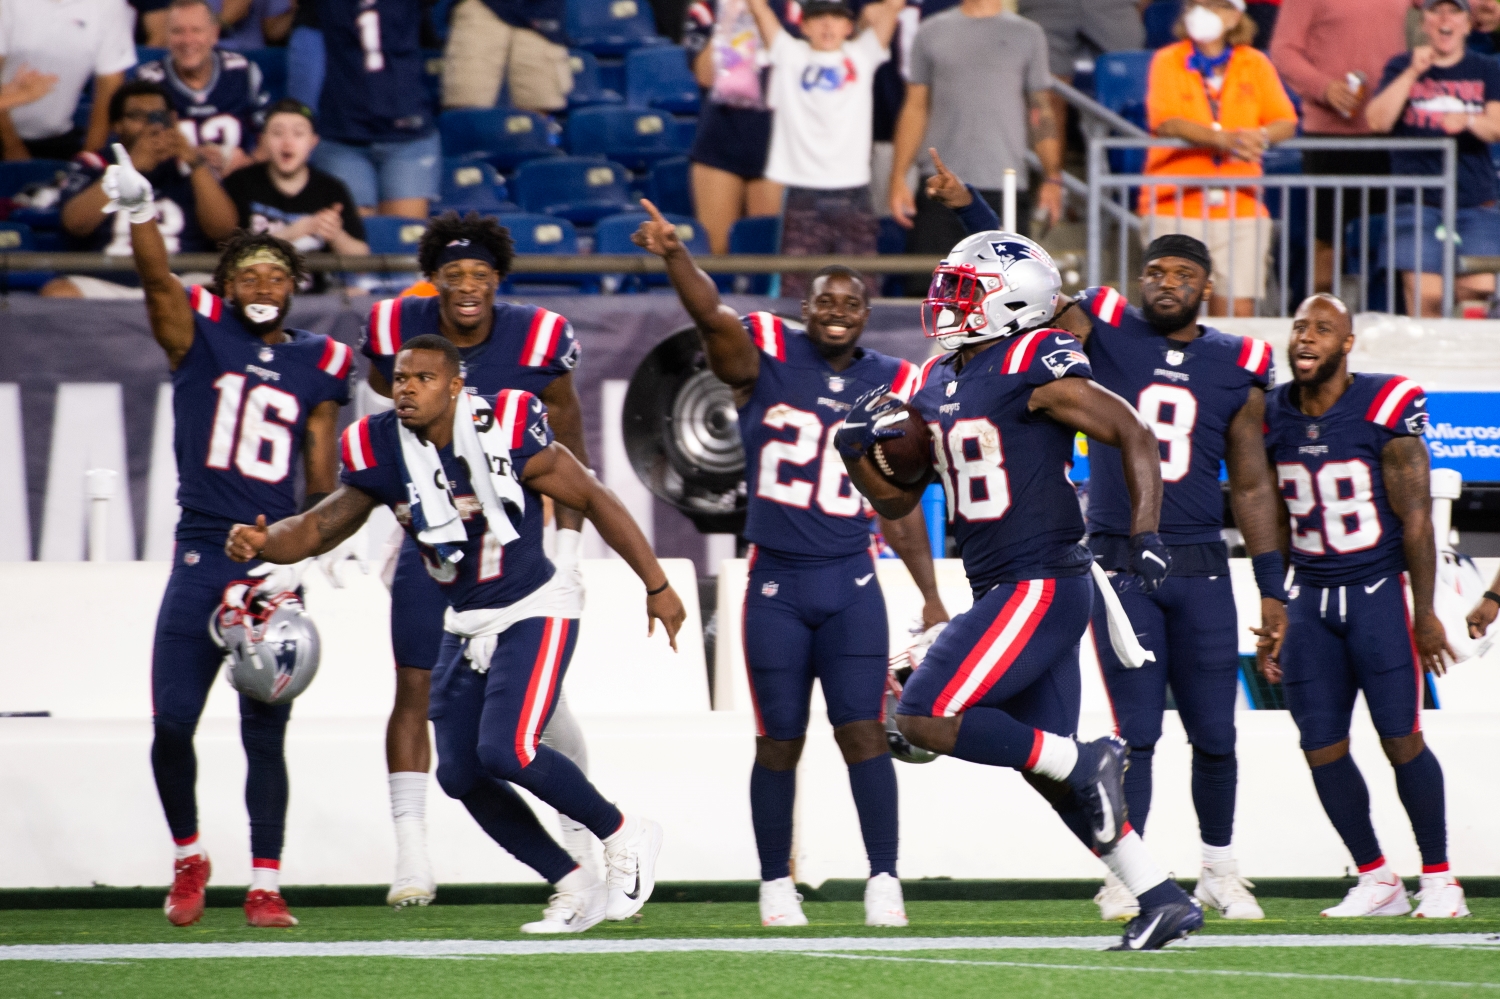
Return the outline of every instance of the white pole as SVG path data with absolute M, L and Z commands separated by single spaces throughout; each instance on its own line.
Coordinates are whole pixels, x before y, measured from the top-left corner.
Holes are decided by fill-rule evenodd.
M 1016 171 L 1013 167 L 1004 170 L 1003 185 L 1002 210 L 1002 228 L 1008 232 L 1016 232 L 1016 198 L 1017 186 Z
M 107 527 L 109 503 L 115 492 L 116 471 L 108 469 L 92 469 L 86 472 L 86 490 L 89 501 L 88 544 L 88 559 L 92 562 L 107 562 Z
M 1452 503 L 1461 496 L 1462 482 L 1461 473 L 1451 469 L 1436 468 L 1430 470 L 1430 491 L 1432 502 L 1432 518 L 1438 551 L 1450 549 Z

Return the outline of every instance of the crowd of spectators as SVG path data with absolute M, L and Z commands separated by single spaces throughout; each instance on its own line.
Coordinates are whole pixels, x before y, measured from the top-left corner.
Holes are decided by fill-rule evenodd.
M 1265 290 L 1274 234 L 1257 178 L 1269 148 L 1297 134 L 1334 139 L 1455 136 L 1459 149 L 1457 226 L 1445 234 L 1437 192 L 1386 205 L 1384 190 L 1320 190 L 1314 197 L 1314 287 L 1332 289 L 1340 227 L 1361 213 L 1395 213 L 1395 244 L 1378 247 L 1380 265 L 1402 271 L 1406 298 L 1437 309 L 1443 240 L 1456 239 L 1468 254 L 1500 254 L 1500 187 L 1489 149 L 1500 132 L 1500 0 L 692 0 L 659 0 L 658 25 L 680 18 L 684 64 L 702 91 L 688 168 L 694 210 L 713 253 L 727 252 L 733 224 L 748 216 L 781 216 L 780 250 L 791 255 L 875 253 L 886 215 L 913 253 L 944 253 L 965 231 L 945 199 L 931 195 L 957 176 L 998 211 L 1006 172 L 1015 171 L 1019 231 L 1046 230 L 1068 218 L 1063 185 L 1069 110 L 1053 82 L 1071 83 L 1103 53 L 1141 50 L 1165 8 L 1174 7 L 1176 41 L 1156 45 L 1144 97 L 1146 127 L 1187 147 L 1152 149 L 1144 169 L 1163 181 L 1140 190 L 1142 238 L 1183 230 L 1204 237 L 1214 252 L 1215 313 L 1252 314 Z M 305 248 L 355 256 L 368 252 L 363 219 L 375 214 L 423 220 L 438 206 L 443 176 L 440 111 L 507 106 L 548 116 L 567 116 L 579 63 L 569 50 L 567 0 L 0 0 L 0 149 L 5 159 L 73 160 L 61 186 L 61 227 L 71 246 L 120 253 L 130 238 L 102 214 L 97 179 L 118 140 L 157 183 L 160 211 L 174 249 L 209 249 L 235 225 L 278 232 Z M 1304 150 L 1300 169 L 1311 176 L 1440 173 L 1441 154 L 1367 142 L 1362 148 Z M 49 283 L 46 294 L 130 294 L 119 284 L 74 274 Z M 286 46 L 285 80 L 267 81 L 254 55 L 267 46 Z M 427 92 L 435 33 L 433 7 L 447 30 L 437 94 Z M 1495 294 L 1493 275 L 1471 275 L 1458 283 L 1461 299 L 1486 300 Z M 1172 183 L 1172 176 L 1223 176 L 1224 187 Z M 161 50 L 137 64 L 137 44 Z M 781 290 L 798 294 L 798 278 L 787 274 Z

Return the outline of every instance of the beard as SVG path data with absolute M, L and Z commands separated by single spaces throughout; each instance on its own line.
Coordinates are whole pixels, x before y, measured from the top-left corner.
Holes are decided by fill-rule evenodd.
M 1169 311 L 1156 308 L 1149 302 L 1142 301 L 1142 314 L 1152 328 L 1159 334 L 1166 335 L 1177 331 L 1188 325 L 1199 313 L 1202 301 L 1201 292 L 1192 297 L 1190 301 L 1184 300 L 1178 308 Z
M 1309 389 L 1314 389 L 1330 381 L 1337 373 L 1344 359 L 1344 354 L 1336 352 L 1322 361 L 1307 377 L 1301 376 L 1293 366 L 1293 379 L 1299 386 Z
M 276 310 L 275 314 L 268 319 L 262 319 L 258 321 L 246 313 L 246 307 L 236 302 L 232 305 L 233 311 L 247 330 L 253 335 L 258 337 L 274 332 L 280 328 L 282 321 L 288 310 L 290 303 L 288 298 L 288 302 Z

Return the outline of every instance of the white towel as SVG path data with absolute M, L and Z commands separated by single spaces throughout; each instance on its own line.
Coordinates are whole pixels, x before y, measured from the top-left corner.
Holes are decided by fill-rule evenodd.
M 1110 643 L 1115 654 L 1126 668 L 1140 668 L 1146 662 L 1156 662 L 1154 653 L 1144 648 L 1138 641 L 1128 618 L 1107 574 L 1096 561 L 1091 566 L 1092 575 L 1105 606 Z

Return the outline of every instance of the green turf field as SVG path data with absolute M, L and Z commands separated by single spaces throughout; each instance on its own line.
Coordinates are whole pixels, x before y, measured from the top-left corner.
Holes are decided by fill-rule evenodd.
M 1119 932 L 1118 924 L 1102 924 L 1088 901 L 910 902 L 911 929 L 868 930 L 858 902 L 809 902 L 807 929 L 763 931 L 752 903 L 649 904 L 638 921 L 602 925 L 579 937 L 523 938 L 516 928 L 539 913 L 533 905 L 452 905 L 399 911 L 368 907 L 298 907 L 302 925 L 290 930 L 250 930 L 236 908 L 210 908 L 199 925 L 175 929 L 154 909 L 0 910 L 0 997 L 72 996 L 299 997 L 386 996 L 516 996 L 531 999 L 614 999 L 620 997 L 938 996 L 1070 996 L 1107 993 L 1112 999 L 1225 996 L 1247 999 L 1313 996 L 1494 996 L 1500 999 L 1500 898 L 1471 899 L 1472 919 L 1447 923 L 1395 918 L 1330 922 L 1316 915 L 1328 901 L 1268 898 L 1263 924 L 1228 923 L 1213 917 L 1194 941 L 1154 954 L 1105 954 L 1096 950 Z

